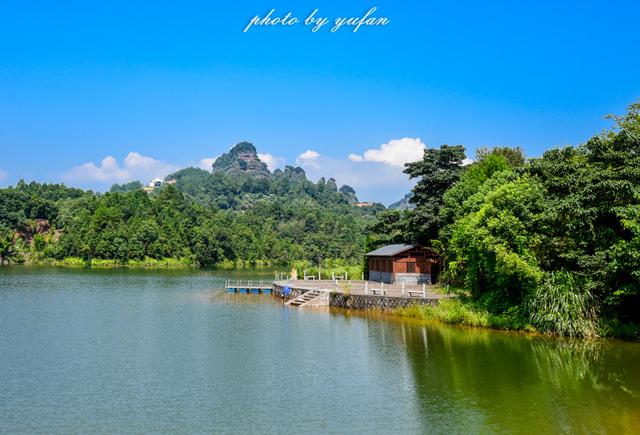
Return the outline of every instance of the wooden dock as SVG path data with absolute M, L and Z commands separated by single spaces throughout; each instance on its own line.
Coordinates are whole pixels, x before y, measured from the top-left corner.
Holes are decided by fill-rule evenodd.
M 273 284 L 271 281 L 257 280 L 233 280 L 227 279 L 225 282 L 225 287 L 228 292 L 239 293 L 269 294 L 273 293 L 272 292 Z

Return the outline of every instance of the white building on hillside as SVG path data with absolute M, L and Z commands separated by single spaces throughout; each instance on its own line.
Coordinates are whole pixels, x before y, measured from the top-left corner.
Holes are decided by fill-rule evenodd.
M 161 187 L 163 184 L 164 182 L 165 181 L 159 178 L 155 178 L 149 182 L 148 186 L 154 188 Z

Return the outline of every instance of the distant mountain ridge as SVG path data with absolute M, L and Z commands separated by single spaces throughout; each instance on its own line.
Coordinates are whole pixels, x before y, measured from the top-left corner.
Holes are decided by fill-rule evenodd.
M 400 200 L 393 203 L 388 206 L 388 209 L 403 210 L 412 210 L 415 208 L 415 204 L 411 203 L 410 201 L 412 197 L 412 193 L 410 192 L 409 192 Z
M 314 183 L 307 179 L 304 168 L 286 165 L 284 170 L 276 169 L 272 174 L 265 163 L 260 160 L 257 150 L 253 144 L 248 142 L 240 142 L 213 162 L 211 172 L 195 168 L 185 168 L 167 176 L 166 181 L 175 180 L 175 185 L 179 190 L 203 204 L 212 204 L 224 209 L 246 209 L 262 198 L 276 198 L 290 200 L 310 199 L 323 206 L 354 205 L 358 200 L 355 190 L 346 184 L 338 188 L 336 181 L 333 177 L 325 181 L 324 177 Z

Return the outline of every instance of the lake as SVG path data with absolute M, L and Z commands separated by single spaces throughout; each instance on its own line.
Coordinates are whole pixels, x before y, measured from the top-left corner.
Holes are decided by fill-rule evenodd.
M 350 433 L 499 432 L 522 433 L 580 432 L 640 433 L 640 344 L 613 340 L 587 341 L 565 340 L 451 326 L 354 313 L 289 309 L 271 295 L 230 295 L 222 288 L 225 277 L 272 279 L 272 271 L 152 271 L 33 268 L 16 266 L 0 268 L 0 433 L 134 432 L 139 433 Z

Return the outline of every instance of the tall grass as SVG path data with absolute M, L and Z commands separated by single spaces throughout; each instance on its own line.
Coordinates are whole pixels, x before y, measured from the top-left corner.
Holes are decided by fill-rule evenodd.
M 396 315 L 427 320 L 435 320 L 445 323 L 476 327 L 511 330 L 521 330 L 530 332 L 534 332 L 535 330 L 523 314 L 521 309 L 515 307 L 500 314 L 493 314 L 480 305 L 474 303 L 463 297 L 458 297 L 450 299 L 441 299 L 437 305 L 412 305 L 408 307 L 395 310 Z
M 458 299 L 445 299 L 440 301 L 437 305 L 412 305 L 408 307 L 398 309 L 394 312 L 401 316 L 429 320 L 437 320 L 446 323 L 478 327 L 490 327 L 490 315 L 487 311 L 475 309 L 470 306 L 465 304 Z
M 592 296 L 585 288 L 581 288 L 580 283 L 573 274 L 562 271 L 548 273 L 542 283 L 535 291 L 529 303 L 530 319 L 533 325 L 542 332 L 575 337 L 593 337 L 597 335 L 596 316 L 591 304 Z

